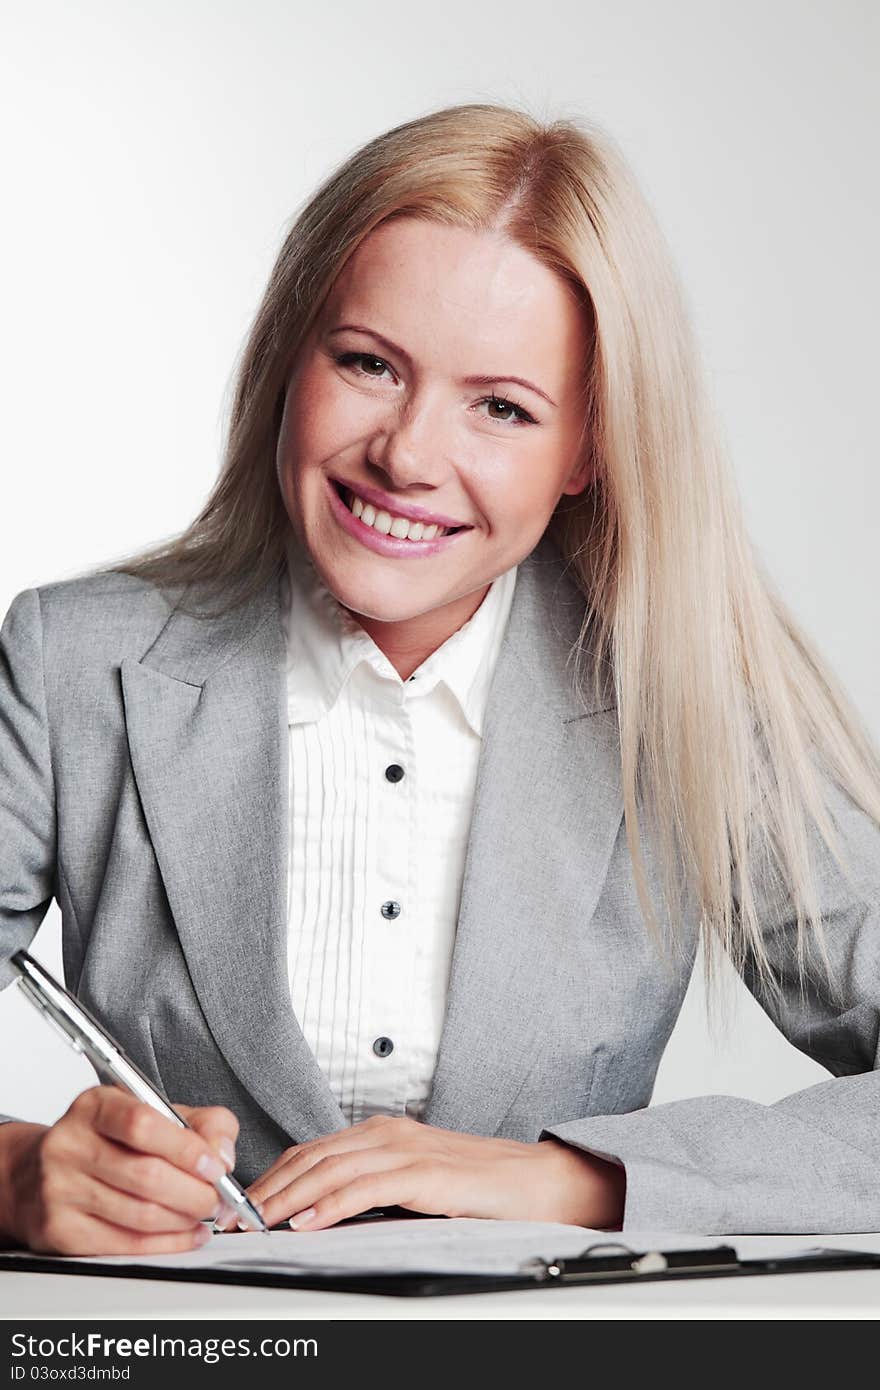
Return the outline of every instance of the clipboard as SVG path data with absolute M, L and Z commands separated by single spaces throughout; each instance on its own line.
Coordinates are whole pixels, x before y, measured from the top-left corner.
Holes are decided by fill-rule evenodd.
M 0 1270 L 203 1283 L 213 1283 L 368 1294 L 401 1297 L 429 1297 L 623 1283 L 636 1284 L 706 1278 L 777 1275 L 860 1269 L 880 1269 L 880 1253 L 818 1247 L 797 1255 L 765 1259 L 740 1259 L 735 1248 L 727 1245 L 689 1250 L 634 1250 L 620 1242 L 602 1242 L 588 1246 L 578 1256 L 552 1261 L 539 1258 L 525 1262 L 516 1275 L 423 1273 L 322 1275 L 319 1271 L 246 1270 L 217 1267 L 191 1268 L 129 1264 L 104 1265 L 94 1261 L 39 1255 L 0 1254 Z

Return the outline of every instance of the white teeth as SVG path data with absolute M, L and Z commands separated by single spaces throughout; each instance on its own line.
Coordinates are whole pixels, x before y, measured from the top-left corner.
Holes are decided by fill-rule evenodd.
M 383 534 L 389 534 L 397 538 L 415 541 L 434 539 L 438 534 L 445 535 L 449 530 L 436 524 L 426 525 L 421 522 L 411 522 L 405 518 L 395 516 L 384 510 L 378 510 L 371 505 L 364 502 L 349 490 L 345 488 L 345 499 L 351 511 L 365 524 Z

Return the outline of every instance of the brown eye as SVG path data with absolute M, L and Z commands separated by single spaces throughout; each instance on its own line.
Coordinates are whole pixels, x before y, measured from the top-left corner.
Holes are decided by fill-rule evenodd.
M 353 352 L 340 354 L 335 359 L 339 365 L 347 366 L 366 363 L 379 367 L 379 371 L 366 370 L 362 373 L 369 376 L 379 377 L 383 371 L 387 369 L 387 364 L 380 358 L 369 354 Z M 364 370 L 360 366 L 358 370 Z
M 493 395 L 485 398 L 481 404 L 486 404 L 493 408 L 498 408 L 502 411 L 514 413 L 502 415 L 490 413 L 488 418 L 501 423 L 507 423 L 515 425 L 536 424 L 534 418 L 523 408 L 511 401 Z

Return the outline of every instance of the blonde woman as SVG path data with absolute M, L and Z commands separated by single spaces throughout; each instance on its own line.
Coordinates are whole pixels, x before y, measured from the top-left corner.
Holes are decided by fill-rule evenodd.
M 205 508 L 183 535 L 143 557 L 16 595 L 3 623 L 0 674 L 0 937 L 4 958 L 29 943 L 54 895 L 61 905 L 66 979 L 195 1125 L 188 1135 L 113 1087 L 89 1087 L 51 1127 L 9 1119 L 0 1129 L 0 1235 L 65 1253 L 183 1251 L 206 1239 L 217 1163 L 233 1169 L 271 1223 L 315 1230 L 378 1206 L 462 1216 L 559 1220 L 615 1230 L 844 1231 L 880 1228 L 877 1047 L 880 1024 L 880 762 L 847 697 L 760 570 L 713 427 L 682 299 L 661 235 L 612 139 L 583 122 L 540 122 L 520 111 L 482 103 L 443 109 L 390 130 L 355 153 L 306 203 L 282 247 L 242 358 L 223 469 Z M 685 992 L 700 936 L 711 974 L 723 947 L 784 1034 L 835 1076 L 773 1105 L 714 1095 L 648 1107 L 656 1070 Z

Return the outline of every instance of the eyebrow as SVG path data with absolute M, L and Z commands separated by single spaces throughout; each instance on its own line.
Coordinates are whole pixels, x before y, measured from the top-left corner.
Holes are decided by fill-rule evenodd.
M 491 386 L 497 383 L 512 383 L 525 387 L 540 396 L 555 408 L 558 404 L 542 389 L 528 380 L 517 376 L 501 374 L 494 375 L 474 375 L 462 378 L 464 384 L 475 386 Z M 359 332 L 372 336 L 388 350 L 397 354 L 409 363 L 411 359 L 404 349 L 377 331 L 362 325 L 345 323 L 336 326 L 329 331 L 328 336 L 345 331 Z

